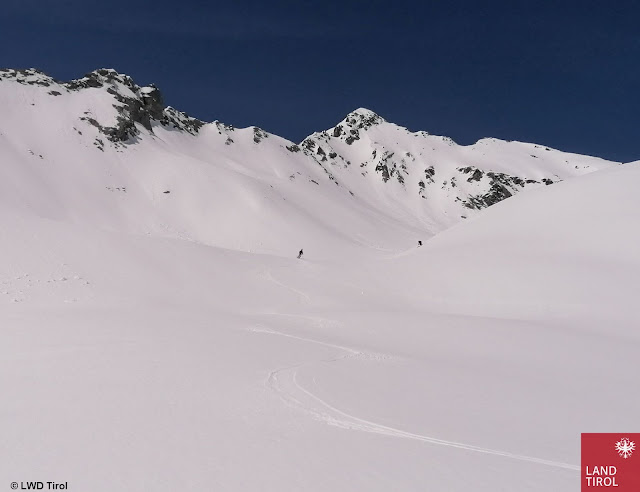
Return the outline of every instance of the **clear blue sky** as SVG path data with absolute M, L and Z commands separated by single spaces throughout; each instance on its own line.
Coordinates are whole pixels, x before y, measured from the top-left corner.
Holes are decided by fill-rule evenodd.
M 76 78 L 96 68 L 107 67 L 132 75 L 139 84 L 156 83 L 163 92 L 167 103 L 207 121 L 216 119 L 238 126 L 256 125 L 297 142 L 311 132 L 331 127 L 353 108 L 368 107 L 389 120 L 412 129 L 449 136 L 465 145 L 485 136 L 536 142 L 566 150 L 624 161 L 640 159 L 640 3 L 623 0 L 599 1 L 464 1 L 344 0 L 340 2 L 278 1 L 176 1 L 96 2 L 89 0 L 2 0 L 0 15 L 0 66 L 21 68 L 34 66 L 61 80 Z

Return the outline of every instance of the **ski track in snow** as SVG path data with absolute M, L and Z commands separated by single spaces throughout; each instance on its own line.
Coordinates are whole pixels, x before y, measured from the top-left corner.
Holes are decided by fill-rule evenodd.
M 270 270 L 266 268 L 260 275 L 267 280 L 272 282 L 277 285 L 294 293 L 297 295 L 307 303 L 310 303 L 311 301 L 310 297 L 305 293 L 286 284 L 285 284 L 274 278 Z
M 300 385 L 297 380 L 297 373 L 300 368 L 314 364 L 312 363 L 303 363 L 275 370 L 270 373 L 265 384 L 272 390 L 277 393 L 284 402 L 291 407 L 299 409 L 328 424 L 345 429 L 379 434 L 387 436 L 408 439 L 475 452 L 574 471 L 580 471 L 580 466 L 533 457 L 441 439 L 405 431 L 366 420 L 347 413 L 329 404 Z M 251 327 L 249 331 L 290 338 L 337 349 L 346 352 L 346 354 L 315 362 L 332 363 L 352 358 L 380 359 L 388 357 L 381 354 L 370 353 L 361 351 L 348 347 L 281 332 L 260 325 Z M 321 324 L 326 320 L 312 317 L 283 314 L 280 316 L 291 316 L 311 319 Z

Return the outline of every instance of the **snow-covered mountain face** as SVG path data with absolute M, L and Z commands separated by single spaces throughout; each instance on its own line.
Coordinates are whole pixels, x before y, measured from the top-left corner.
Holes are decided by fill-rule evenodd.
M 485 208 L 522 191 L 548 185 L 613 165 L 600 159 L 562 152 L 539 145 L 485 138 L 470 146 L 459 146 L 450 138 L 430 135 L 422 131 L 413 133 L 404 128 L 388 122 L 370 110 L 362 108 L 351 113 L 332 129 L 312 135 L 303 141 L 302 147 L 322 162 L 326 162 L 334 177 L 352 190 L 364 195 L 366 189 L 380 182 L 386 184 L 381 189 L 389 208 L 402 204 L 438 231 Z
M 64 84 L 36 70 L 0 70 L 0 155 L 3 175 L 1 194 L 6 206 L 24 208 L 40 216 L 147 234 L 163 234 L 236 249 L 280 253 L 295 244 L 313 244 L 324 237 L 341 250 L 367 245 L 377 249 L 394 249 L 424 239 L 512 195 L 615 165 L 602 159 L 565 153 L 539 145 L 484 139 L 471 146 L 459 146 L 448 138 L 410 131 L 387 121 L 367 109 L 358 109 L 333 128 L 311 135 L 298 145 L 256 127 L 237 129 L 219 122 L 205 123 L 165 105 L 156 86 L 139 87 L 130 77 L 103 68 Z M 291 226 L 293 217 L 306 217 L 303 228 Z M 333 219 L 337 214 L 348 227 L 337 230 Z M 245 224 L 243 237 L 236 235 L 237 223 Z
M 640 314 L 634 303 L 640 289 L 639 162 L 622 165 L 523 143 L 484 140 L 466 148 L 441 137 L 407 131 L 366 110 L 355 111 L 337 126 L 297 144 L 255 128 L 236 129 L 218 122 L 206 124 L 164 105 L 160 92 L 107 69 L 62 84 L 37 71 L 0 71 L 0 392 L 0 481 L 53 480 L 75 490 L 175 491 L 185 489 L 252 491 L 440 490 L 461 492 L 573 490 L 580 479 L 579 433 L 634 429 L 640 412 L 640 394 L 628 390 L 637 386 Z

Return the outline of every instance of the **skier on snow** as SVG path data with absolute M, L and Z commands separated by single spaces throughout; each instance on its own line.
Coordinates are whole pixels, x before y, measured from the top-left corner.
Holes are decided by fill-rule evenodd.
M 299 260 L 302 256 L 303 254 L 303 250 L 302 248 L 299 252 L 298 256 L 297 257 Z

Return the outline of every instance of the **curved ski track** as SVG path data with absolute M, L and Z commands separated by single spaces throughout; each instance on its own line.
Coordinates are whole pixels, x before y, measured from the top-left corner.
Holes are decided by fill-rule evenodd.
M 297 379 L 297 372 L 300 368 L 314 363 L 304 363 L 278 369 L 270 373 L 265 385 L 278 394 L 285 404 L 303 411 L 316 419 L 340 428 L 420 441 L 436 445 L 444 446 L 548 466 L 575 471 L 580 471 L 580 466 L 533 457 L 446 440 L 409 432 L 369 421 L 347 413 L 331 405 L 301 386 Z M 299 340 L 337 349 L 346 353 L 342 355 L 315 362 L 330 363 L 351 358 L 382 359 L 384 355 L 359 351 L 352 348 L 280 332 L 258 325 L 248 329 L 253 332 L 280 336 Z M 271 314 L 279 316 L 291 316 L 311 320 L 322 325 L 326 320 L 319 318 L 286 314 Z

